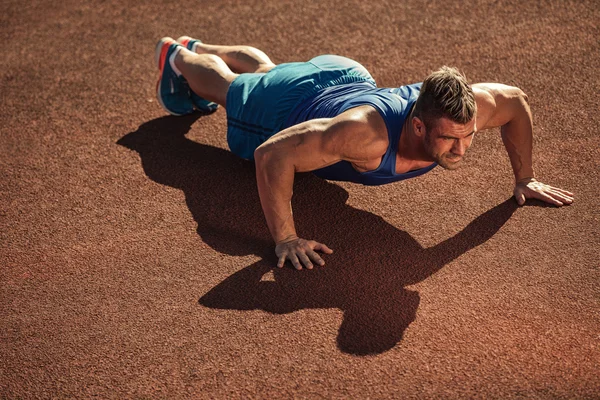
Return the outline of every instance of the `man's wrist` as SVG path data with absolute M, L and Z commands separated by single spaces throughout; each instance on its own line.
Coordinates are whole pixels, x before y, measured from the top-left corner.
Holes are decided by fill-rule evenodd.
M 291 242 L 298 239 L 298 236 L 295 234 L 291 234 L 279 240 L 275 240 L 276 245 L 278 245 L 286 243 Z
M 532 175 L 533 176 L 528 176 L 517 179 L 516 180 L 516 184 L 525 184 L 536 181 L 535 177 Z
M 531 182 L 529 181 L 535 180 L 535 175 L 534 171 L 532 167 L 525 167 L 523 166 L 517 170 L 514 170 L 515 180 L 516 184 L 527 182 Z

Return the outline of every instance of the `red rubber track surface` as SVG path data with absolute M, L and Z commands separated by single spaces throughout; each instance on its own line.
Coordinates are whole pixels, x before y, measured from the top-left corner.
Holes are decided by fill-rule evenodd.
M 0 398 L 480 398 L 596 398 L 600 397 L 599 124 L 600 7 L 596 1 L 431 1 L 375 2 L 213 1 L 182 5 L 156 1 L 4 1 L 0 15 L 0 250 Z M 464 167 L 454 172 L 437 169 L 419 178 L 375 188 L 323 181 L 307 173 L 297 178 L 293 203 L 299 234 L 327 243 L 336 253 L 325 257 L 327 266 L 310 271 L 273 270 L 276 260 L 258 200 L 253 165 L 227 152 L 225 110 L 207 116 L 167 117 L 155 99 L 154 45 L 159 38 L 186 34 L 215 44 L 249 44 L 264 50 L 276 63 L 305 60 L 324 53 L 342 54 L 363 63 L 382 87 L 417 82 L 445 63 L 462 69 L 472 82 L 500 82 L 521 87 L 529 96 L 535 124 L 535 169 L 541 181 L 576 192 L 575 204 L 560 209 L 534 202 L 519 208 L 511 197 L 514 178 L 497 129 L 478 134 Z

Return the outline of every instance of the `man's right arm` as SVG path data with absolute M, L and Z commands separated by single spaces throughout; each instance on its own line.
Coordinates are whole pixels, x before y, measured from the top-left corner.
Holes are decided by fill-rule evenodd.
M 303 265 L 311 270 L 314 262 L 320 265 L 325 263 L 315 251 L 332 252 L 325 244 L 299 238 L 295 228 L 291 204 L 294 178 L 294 173 L 316 170 L 343 160 L 354 162 L 365 162 L 381 156 L 387 151 L 387 132 L 382 118 L 376 110 L 368 106 L 364 106 L 351 109 L 333 118 L 317 119 L 304 122 L 286 129 L 273 136 L 255 150 L 256 174 L 260 200 L 270 232 L 276 244 L 276 252 L 279 260 L 278 267 L 282 267 L 286 259 L 290 260 L 296 269 L 301 269 Z

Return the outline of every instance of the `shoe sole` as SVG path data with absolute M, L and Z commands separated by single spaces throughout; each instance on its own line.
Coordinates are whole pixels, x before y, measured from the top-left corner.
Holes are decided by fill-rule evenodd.
M 160 39 L 155 48 L 155 64 L 158 68 L 160 72 L 156 87 L 157 97 L 159 103 L 163 108 L 167 112 L 172 115 L 177 116 L 186 115 L 184 114 L 175 113 L 168 109 L 165 104 L 164 104 L 160 95 L 161 91 L 161 86 L 162 76 L 164 68 L 165 63 L 168 62 L 167 57 L 168 51 L 171 44 L 176 43 L 175 40 L 169 37 L 164 37 Z

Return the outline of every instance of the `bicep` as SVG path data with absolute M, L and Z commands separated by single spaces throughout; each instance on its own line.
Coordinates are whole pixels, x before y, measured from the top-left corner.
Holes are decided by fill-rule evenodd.
M 480 83 L 472 85 L 477 104 L 477 130 L 483 130 L 502 126 L 508 123 L 524 110 L 529 111 L 527 95 L 520 88 L 497 83 Z
M 306 172 L 322 168 L 344 160 L 352 162 L 358 162 L 370 159 L 383 150 L 383 154 L 387 148 L 387 144 L 383 147 L 378 139 L 382 135 L 378 131 L 377 115 L 366 109 L 351 109 L 333 118 L 316 119 L 304 122 L 286 129 L 275 135 L 257 149 L 258 153 L 281 161 L 294 166 L 295 172 Z

